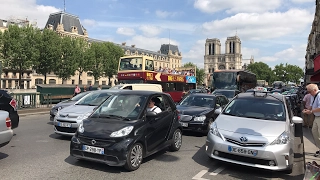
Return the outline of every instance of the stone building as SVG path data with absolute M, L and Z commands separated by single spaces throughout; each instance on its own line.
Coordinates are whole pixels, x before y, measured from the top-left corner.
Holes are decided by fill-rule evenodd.
M 319 83 L 320 81 L 320 21 L 320 0 L 316 0 L 315 14 L 313 22 L 311 28 L 310 33 L 308 37 L 308 41 L 306 49 L 305 62 L 305 73 L 304 82 L 307 83 Z
M 164 67 L 173 68 L 180 67 L 182 63 L 182 54 L 183 53 L 179 52 L 178 46 L 170 44 L 162 44 L 159 51 L 152 51 L 144 49 L 138 48 L 134 45 L 127 46 L 126 43 L 119 44 L 113 43 L 116 45 L 121 47 L 126 55 L 145 55 L 153 57 L 155 60 L 155 68 Z M 82 25 L 78 16 L 73 15 L 65 12 L 57 12 L 50 15 L 46 24 L 45 27 L 52 30 L 56 32 L 63 37 L 67 36 L 75 38 L 82 38 L 88 40 L 88 42 L 105 42 L 105 41 L 89 38 L 88 32 Z M 87 85 L 91 84 L 108 85 L 109 77 L 101 77 L 99 80 L 95 80 L 93 76 L 86 72 L 82 73 L 80 83 L 78 79 L 80 73 L 75 71 L 75 75 L 65 82 L 63 84 L 72 84 Z M 36 84 L 43 84 L 44 76 L 30 69 L 24 73 L 23 78 L 24 83 L 25 81 L 25 89 L 34 88 L 36 87 Z M 1 86 L 3 88 L 16 88 L 18 85 L 18 80 L 19 74 L 11 70 L 7 70 L 1 75 L 2 79 Z M 62 79 L 58 78 L 55 74 L 51 73 L 47 75 L 47 84 L 62 84 L 62 83 Z M 111 79 L 111 85 L 114 85 L 115 81 L 117 81 L 117 77 L 115 74 Z M 7 29 L 8 25 L 5 26 L 1 25 L 2 20 L 0 23 L 0 30 L 4 31 Z
M 244 69 L 247 65 L 254 62 L 253 56 L 249 59 L 244 60 L 247 63 L 243 63 L 242 55 L 241 50 L 241 41 L 240 39 L 237 35 L 232 37 L 227 37 L 225 44 L 225 54 L 221 53 L 221 44 L 220 40 L 216 38 L 210 39 L 206 39 L 205 47 L 204 64 L 204 68 L 206 75 L 204 82 L 206 83 L 206 85 L 210 86 L 212 80 L 210 75 L 214 72 L 214 70 Z

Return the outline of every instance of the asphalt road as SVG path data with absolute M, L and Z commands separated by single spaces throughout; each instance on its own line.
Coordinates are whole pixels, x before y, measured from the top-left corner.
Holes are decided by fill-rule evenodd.
M 0 149 L 0 180 L 40 179 L 38 180 L 53 179 L 57 180 L 64 179 L 69 180 L 73 179 L 90 180 L 106 179 L 119 180 L 127 179 L 140 180 L 149 179 L 177 180 L 196 179 L 200 180 L 213 179 L 217 180 L 242 179 L 258 180 L 273 179 L 295 179 L 299 180 L 303 179 L 303 155 L 301 150 L 302 144 L 298 145 L 295 150 L 296 162 L 294 166 L 294 172 L 291 174 L 285 174 L 282 172 L 275 172 L 229 164 L 209 159 L 204 151 L 205 136 L 194 133 L 184 133 L 182 148 L 177 152 L 169 152 L 164 150 L 150 157 L 146 158 L 141 166 L 137 171 L 131 172 L 127 172 L 124 168 L 118 167 L 110 167 L 103 164 L 83 161 L 78 161 L 69 156 L 69 143 L 70 139 L 54 134 L 52 125 L 49 121 L 48 115 L 34 115 L 26 117 L 21 117 L 19 128 L 15 130 L 16 134 L 8 145 Z M 297 143 L 301 141 L 301 138 L 296 138 Z

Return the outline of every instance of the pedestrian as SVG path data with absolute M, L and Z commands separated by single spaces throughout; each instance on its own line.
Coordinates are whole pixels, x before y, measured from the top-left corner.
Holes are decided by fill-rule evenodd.
M 88 91 L 92 91 L 92 84 L 90 82 L 90 85 L 88 89 Z
M 315 144 L 319 150 L 317 151 L 316 152 L 314 156 L 318 156 L 320 153 L 320 96 L 318 96 L 319 92 L 319 88 L 318 88 L 317 84 L 310 84 L 306 86 L 307 90 L 307 92 L 311 94 L 312 97 L 311 100 L 309 109 L 304 109 L 303 112 L 305 114 L 314 114 L 315 118 L 312 127 L 312 133 L 315 143 Z
M 307 127 L 312 128 L 313 123 L 314 119 L 314 114 L 303 114 L 304 127 Z M 303 106 L 303 109 L 311 109 L 310 103 L 311 104 L 312 95 L 309 93 L 307 93 L 304 97 L 302 102 Z
M 87 89 L 86 85 L 84 85 L 83 90 L 85 93 L 87 90 Z
M 74 91 L 74 96 L 75 96 L 81 92 L 81 90 L 79 86 L 77 85 L 76 84 Z
M 102 89 L 100 84 L 97 89 L 97 90 L 101 90 Z

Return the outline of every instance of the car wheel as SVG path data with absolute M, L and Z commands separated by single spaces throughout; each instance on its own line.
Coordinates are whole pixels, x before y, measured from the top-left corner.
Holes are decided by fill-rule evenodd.
M 131 148 L 128 155 L 127 156 L 127 160 L 125 166 L 126 169 L 130 171 L 133 171 L 139 168 L 142 162 L 143 156 L 143 148 L 142 144 L 138 143 L 135 143 Z
M 173 135 L 173 141 L 170 147 L 169 146 L 170 151 L 177 151 L 181 148 L 182 142 L 182 133 L 180 129 L 176 129 Z

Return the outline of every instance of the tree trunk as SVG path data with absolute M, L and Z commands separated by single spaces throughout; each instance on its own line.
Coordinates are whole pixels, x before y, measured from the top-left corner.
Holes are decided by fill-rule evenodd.
M 19 71 L 19 82 L 18 80 L 19 85 L 19 89 L 23 89 L 24 85 L 24 83 L 22 81 L 22 75 L 23 71 L 22 73 L 22 68 L 20 64 Z
M 45 72 L 44 77 L 44 84 L 48 84 L 46 82 L 47 78 L 47 74 Z
M 108 85 L 109 84 L 110 87 L 112 84 L 110 76 L 108 76 L 109 81 Z
M 80 86 L 80 83 L 82 72 L 79 71 L 78 86 L 79 84 Z

